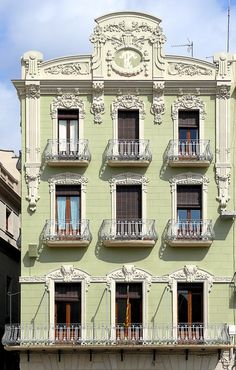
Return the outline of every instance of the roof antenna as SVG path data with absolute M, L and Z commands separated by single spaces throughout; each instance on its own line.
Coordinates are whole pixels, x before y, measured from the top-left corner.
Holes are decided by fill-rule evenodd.
M 227 53 L 229 53 L 229 48 L 230 44 L 229 46 L 230 40 L 230 7 L 231 3 L 230 5 L 230 0 L 228 0 L 228 8 L 227 23 Z
M 187 47 L 187 52 L 190 53 L 191 51 L 191 57 L 193 57 L 193 41 L 191 41 L 188 39 L 187 38 L 188 42 L 187 44 L 171 45 L 171 47 Z

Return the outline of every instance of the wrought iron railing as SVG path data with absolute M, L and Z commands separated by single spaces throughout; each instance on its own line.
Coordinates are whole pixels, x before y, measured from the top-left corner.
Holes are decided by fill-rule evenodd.
M 44 157 L 45 161 L 63 161 L 76 160 L 91 161 L 91 155 L 88 146 L 88 140 L 84 139 L 73 141 L 75 140 L 48 140 L 47 145 L 44 152 Z
M 157 233 L 155 227 L 155 220 L 150 219 L 146 220 L 142 219 L 120 220 L 111 219 L 107 219 L 103 221 L 100 230 L 100 239 L 103 240 L 157 240 Z
M 149 140 L 136 140 L 120 139 L 118 140 L 109 140 L 107 149 L 106 154 L 106 160 L 142 160 L 149 161 L 149 163 L 152 159 L 152 156 L 149 144 Z
M 213 158 L 210 148 L 210 140 L 170 140 L 166 149 L 164 157 L 167 162 L 172 161 L 190 160 L 203 161 L 207 161 L 211 162 Z
M 153 345 L 164 344 L 168 345 L 173 344 L 199 344 L 203 345 L 230 344 L 230 337 L 228 331 L 228 326 L 225 324 L 210 324 L 206 326 L 202 324 L 180 324 L 176 326 L 165 324 L 156 324 L 144 325 L 140 324 L 120 325 L 111 326 L 104 324 L 97 325 L 65 324 L 61 324 L 48 326 L 44 324 L 40 325 L 32 324 L 14 324 L 5 326 L 5 332 L 2 339 L 2 343 L 9 346 L 14 345 L 53 345 L 74 344 L 93 345 L 115 345 L 131 343 L 138 345 L 148 344 Z
M 60 241 L 73 240 L 77 241 L 82 240 L 91 241 L 92 238 L 89 227 L 89 220 L 85 219 L 80 221 L 69 221 L 71 222 L 63 221 L 47 220 L 42 233 L 42 241 Z
M 214 232 L 212 222 L 212 220 L 193 220 L 183 221 L 169 220 L 168 223 L 165 238 L 167 240 L 214 240 Z

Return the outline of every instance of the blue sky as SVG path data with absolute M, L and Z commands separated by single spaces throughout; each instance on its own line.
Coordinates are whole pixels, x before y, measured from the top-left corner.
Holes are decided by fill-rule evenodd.
M 26 0 L 0 0 L 0 105 L 1 109 L 0 120 L 0 149 L 13 149 L 17 153 L 20 148 L 20 119 L 19 104 L 16 92 L 10 80 L 20 78 L 20 58 L 26 50 L 38 50 L 42 52 L 45 60 L 61 56 L 77 54 L 91 54 L 92 50 L 89 38 L 94 26 L 94 19 L 106 13 L 124 10 L 130 10 L 146 12 L 162 19 L 162 27 L 167 39 L 165 49 L 167 54 L 190 55 L 186 47 L 175 48 L 171 45 L 186 44 L 188 39 L 194 43 L 194 57 L 210 61 L 213 54 L 222 51 L 226 51 L 227 29 L 227 12 L 229 0 L 111 0 L 42 0 L 38 1 Z M 236 53 L 236 0 L 231 0 L 230 37 L 230 53 Z

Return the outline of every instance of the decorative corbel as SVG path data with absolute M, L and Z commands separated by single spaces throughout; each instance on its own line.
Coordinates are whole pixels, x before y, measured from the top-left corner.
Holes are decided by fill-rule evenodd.
M 91 108 L 91 112 L 94 116 L 94 123 L 99 124 L 103 123 L 102 122 L 102 114 L 106 113 L 105 112 L 104 97 L 104 82 L 102 81 L 94 81 L 93 84 L 93 100 Z
M 164 82 L 158 82 L 156 80 L 153 84 L 153 102 L 151 108 L 151 112 L 154 116 L 154 123 L 157 124 L 161 124 L 162 122 L 162 116 L 165 112 L 164 93 Z
M 31 163 L 25 165 L 25 171 L 26 169 L 25 177 L 28 190 L 28 194 L 25 199 L 29 201 L 29 209 L 31 212 L 35 212 L 36 208 L 36 204 L 40 197 L 39 198 L 38 192 L 40 180 L 40 164 L 35 164 Z
M 221 210 L 225 209 L 229 200 L 230 200 L 229 192 L 230 180 L 231 177 L 230 166 L 226 167 L 222 167 L 221 165 L 216 165 L 216 182 L 218 189 L 218 195 L 216 198 L 220 205 Z

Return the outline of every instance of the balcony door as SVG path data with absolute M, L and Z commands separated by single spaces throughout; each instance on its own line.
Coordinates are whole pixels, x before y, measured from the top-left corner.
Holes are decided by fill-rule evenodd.
M 55 283 L 55 332 L 56 340 L 63 341 L 75 339 L 80 337 L 81 333 L 81 283 Z
M 56 185 L 56 230 L 61 237 L 72 237 L 77 235 L 80 231 L 81 225 L 80 226 L 81 216 L 81 190 L 80 186 L 76 185 Z
M 120 156 L 125 157 L 136 157 L 139 153 L 139 110 L 119 110 L 118 113 L 118 152 Z
M 117 234 L 122 237 L 131 238 L 135 238 L 139 236 L 142 228 L 142 190 L 140 185 L 118 185 L 116 188 L 116 214 L 117 230 Z
M 188 158 L 194 157 L 200 154 L 199 151 L 199 111 L 195 110 L 179 110 L 178 125 L 179 147 L 179 153 L 180 157 Z
M 178 283 L 177 287 L 178 305 L 178 335 L 180 340 L 199 340 L 203 339 L 203 283 Z
M 79 114 L 78 110 L 59 110 L 58 113 L 58 152 L 59 156 L 66 156 L 75 155 L 78 151 L 79 128 L 79 119 L 78 114 Z
M 137 339 L 141 338 L 142 334 L 142 305 L 143 301 L 142 294 L 142 283 L 116 283 L 116 335 L 118 339 Z

